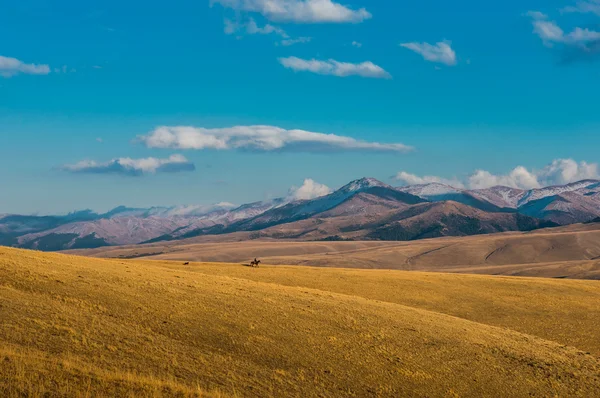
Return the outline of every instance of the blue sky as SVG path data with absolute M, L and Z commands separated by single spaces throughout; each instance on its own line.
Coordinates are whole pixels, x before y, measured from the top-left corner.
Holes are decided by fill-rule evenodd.
M 132 206 L 206 204 L 224 201 L 240 203 L 288 194 L 291 185 L 301 186 L 308 177 L 333 189 L 358 177 L 371 176 L 395 185 L 439 180 L 477 189 L 498 183 L 525 188 L 597 177 L 600 145 L 600 114 L 597 101 L 600 83 L 600 1 L 508 1 L 500 2 L 423 0 L 418 2 L 303 0 L 235 0 L 155 2 L 22 0 L 0 4 L 0 119 L 0 213 L 54 213 L 86 208 L 105 210 L 120 204 Z

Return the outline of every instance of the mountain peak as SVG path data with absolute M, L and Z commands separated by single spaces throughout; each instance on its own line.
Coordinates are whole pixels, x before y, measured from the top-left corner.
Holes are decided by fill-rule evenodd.
M 422 184 L 405 186 L 397 188 L 397 190 L 417 196 L 422 197 L 428 199 L 435 197 L 439 197 L 444 195 L 455 194 L 460 193 L 462 190 L 451 186 L 447 184 L 436 182 L 432 182 L 430 183 Z
M 355 180 L 344 186 L 339 191 L 350 192 L 356 192 L 364 190 L 375 187 L 388 187 L 390 186 L 374 178 L 367 177 Z

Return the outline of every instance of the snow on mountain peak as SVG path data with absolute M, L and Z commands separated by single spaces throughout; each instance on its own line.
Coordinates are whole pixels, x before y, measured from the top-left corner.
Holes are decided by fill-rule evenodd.
M 417 196 L 423 198 L 427 199 L 441 196 L 450 194 L 454 194 L 462 192 L 462 191 L 449 185 L 441 183 L 429 183 L 425 184 L 421 184 L 399 187 L 397 190 Z
M 570 183 L 565 185 L 551 186 L 543 188 L 530 190 L 521 198 L 518 204 L 520 206 L 535 200 L 541 199 L 546 197 L 558 195 L 562 193 L 577 191 L 587 188 L 594 189 L 590 187 L 593 187 L 600 182 L 597 180 L 583 180 L 578 182 Z
M 388 185 L 374 178 L 362 178 L 351 182 L 340 189 L 340 191 L 349 192 L 355 192 L 364 190 L 375 187 L 389 187 Z

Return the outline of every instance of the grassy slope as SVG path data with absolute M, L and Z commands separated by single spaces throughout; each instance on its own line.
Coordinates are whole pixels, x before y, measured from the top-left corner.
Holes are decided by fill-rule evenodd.
M 487 276 L 377 270 L 360 270 L 300 267 L 264 267 L 257 273 L 243 267 L 222 264 L 214 266 L 193 265 L 189 267 L 170 262 L 156 262 L 165 267 L 208 275 L 229 276 L 293 287 L 304 287 L 404 305 L 446 314 L 480 323 L 511 329 L 580 348 L 600 356 L 600 281 L 590 281 L 540 278 L 491 277 Z
M 251 269 L 233 265 L 209 264 L 187 267 L 171 263 L 91 259 L 0 248 L 0 396 L 49 392 L 55 395 L 199 395 L 199 391 L 214 391 L 243 396 L 403 396 L 521 396 L 525 395 L 600 396 L 600 363 L 596 352 L 589 354 L 564 344 L 561 322 L 578 322 L 572 330 L 597 341 L 599 327 L 579 312 L 547 320 L 556 342 L 419 308 L 444 309 L 443 297 L 465 297 L 479 290 L 483 305 L 477 308 L 477 299 L 469 297 L 464 305 L 465 315 L 515 309 L 526 325 L 530 318 L 560 310 L 577 310 L 576 302 L 598 299 L 598 286 L 594 282 L 554 281 L 556 285 L 542 285 L 539 280 L 527 280 L 522 284 L 507 284 L 508 279 L 412 273 L 278 268 Z M 410 297 L 420 285 L 427 285 L 439 295 Z M 486 291 L 496 289 L 501 306 L 486 304 Z M 366 281 L 364 291 L 355 287 L 360 280 Z M 499 317 L 508 321 L 500 326 L 513 326 L 509 317 Z M 378 280 L 383 285 L 379 293 L 374 292 Z M 533 309 L 523 312 L 519 308 L 532 305 Z M 544 305 L 552 295 L 554 304 Z M 532 297 L 524 293 L 533 289 Z
M 600 280 L 600 223 L 540 230 L 529 233 L 510 233 L 454 238 L 443 238 L 406 242 L 307 242 L 271 241 L 213 242 L 219 237 L 203 237 L 200 241 L 188 240 L 149 245 L 101 248 L 94 250 L 74 251 L 79 254 L 101 257 L 120 257 L 149 256 L 158 260 L 242 262 L 258 256 L 267 264 L 282 264 L 326 267 L 399 269 L 438 272 L 459 272 L 526 276 L 559 277 Z

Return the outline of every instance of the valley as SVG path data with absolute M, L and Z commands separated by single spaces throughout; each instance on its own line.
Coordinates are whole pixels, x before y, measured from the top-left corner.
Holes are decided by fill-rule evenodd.
M 202 237 L 172 242 L 71 251 L 75 254 L 109 258 L 131 258 L 140 257 L 159 260 L 224 262 L 248 262 L 257 256 L 266 264 L 277 265 L 281 264 L 324 267 L 410 270 L 440 272 L 473 273 L 495 275 L 531 276 L 561 278 L 600 279 L 600 223 L 589 223 L 556 228 L 542 229 L 525 233 L 512 232 L 464 237 L 448 237 L 406 242 L 361 241 L 341 242 L 310 242 L 266 239 L 250 240 L 247 233 Z

